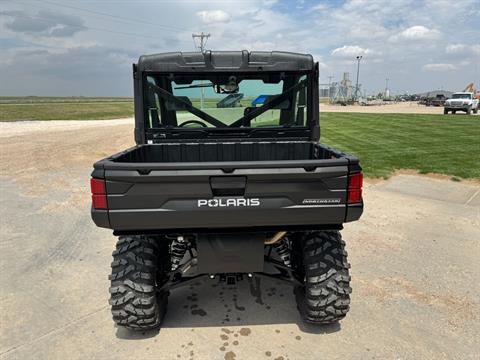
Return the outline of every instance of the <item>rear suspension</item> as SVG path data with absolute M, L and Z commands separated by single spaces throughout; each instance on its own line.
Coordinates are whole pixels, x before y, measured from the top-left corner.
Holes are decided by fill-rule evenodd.
M 171 256 L 171 264 L 172 264 L 171 268 L 174 272 L 179 266 L 186 253 L 188 246 L 188 244 L 185 238 L 181 235 L 179 235 L 172 241 L 170 250 Z
M 288 239 L 284 238 L 274 244 L 275 249 L 278 255 L 285 265 L 285 266 L 290 267 L 291 265 L 290 251 L 289 247 L 287 243 L 287 240 Z

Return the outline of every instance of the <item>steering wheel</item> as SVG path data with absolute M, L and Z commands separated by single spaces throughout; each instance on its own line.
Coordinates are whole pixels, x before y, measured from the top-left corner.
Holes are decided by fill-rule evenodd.
M 179 127 L 184 127 L 191 124 L 197 124 L 201 126 L 202 127 L 207 127 L 207 125 L 205 123 L 198 120 L 189 120 L 180 124 Z

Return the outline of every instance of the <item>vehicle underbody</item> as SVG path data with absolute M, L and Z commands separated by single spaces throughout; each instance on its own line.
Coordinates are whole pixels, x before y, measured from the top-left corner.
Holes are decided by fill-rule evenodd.
M 168 290 L 187 285 L 192 281 L 202 277 L 216 278 L 221 281 L 225 281 L 227 284 L 232 285 L 245 276 L 251 277 L 256 276 L 261 276 L 283 281 L 294 286 L 298 286 L 302 284 L 303 279 L 299 279 L 296 271 L 292 268 L 291 255 L 292 249 L 286 238 L 286 232 L 279 232 L 274 235 L 266 239 L 264 243 L 265 249 L 263 257 L 260 262 L 262 269 L 270 269 L 274 272 L 252 271 L 261 269 L 255 264 L 251 267 L 252 272 L 237 272 L 233 271 L 225 272 L 226 269 L 238 270 L 232 267 L 232 257 L 229 256 L 228 261 L 215 255 L 213 247 L 210 251 L 203 249 L 202 254 L 206 259 L 212 261 L 210 265 L 214 265 L 213 273 L 199 273 L 198 266 L 198 251 L 195 242 L 185 241 L 185 236 L 179 236 L 171 242 L 170 249 L 172 266 L 172 270 L 168 273 L 168 279 L 166 283 L 160 286 L 159 291 Z M 248 268 L 252 256 L 251 249 L 242 242 L 238 248 L 234 249 L 237 265 Z M 233 239 L 225 239 L 225 234 L 223 234 L 222 239 L 228 241 Z M 251 232 L 248 237 L 252 239 Z M 215 272 L 215 270 L 221 270 L 221 272 Z

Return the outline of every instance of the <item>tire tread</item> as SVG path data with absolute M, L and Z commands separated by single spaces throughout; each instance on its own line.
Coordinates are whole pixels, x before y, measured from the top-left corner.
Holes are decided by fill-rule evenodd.
M 305 285 L 295 287 L 295 294 L 298 308 L 303 319 L 307 322 L 318 324 L 328 324 L 336 322 L 344 318 L 349 310 L 351 288 L 349 287 L 350 279 L 349 270 L 350 266 L 347 260 L 347 253 L 345 249 L 345 243 L 341 238 L 340 231 L 319 231 L 307 233 L 303 240 L 303 261 L 305 273 Z
M 168 297 L 168 293 L 157 294 L 156 283 L 160 262 L 168 262 L 168 248 L 166 253 L 160 251 L 159 244 L 163 239 L 153 236 L 138 235 L 134 236 L 120 236 L 113 252 L 112 271 L 109 277 L 111 284 L 109 291 L 111 295 L 109 301 L 114 322 L 119 326 L 134 330 L 149 330 L 159 327 L 165 314 Z

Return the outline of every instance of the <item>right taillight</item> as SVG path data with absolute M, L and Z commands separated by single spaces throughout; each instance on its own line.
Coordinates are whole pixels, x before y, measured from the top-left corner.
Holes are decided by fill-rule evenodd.
M 95 209 L 106 209 L 108 208 L 107 204 L 106 187 L 106 183 L 104 179 L 91 178 L 90 182 L 92 197 L 92 207 Z
M 363 178 L 363 174 L 361 173 L 354 173 L 349 176 L 348 187 L 348 204 L 361 203 L 362 201 L 362 194 Z

